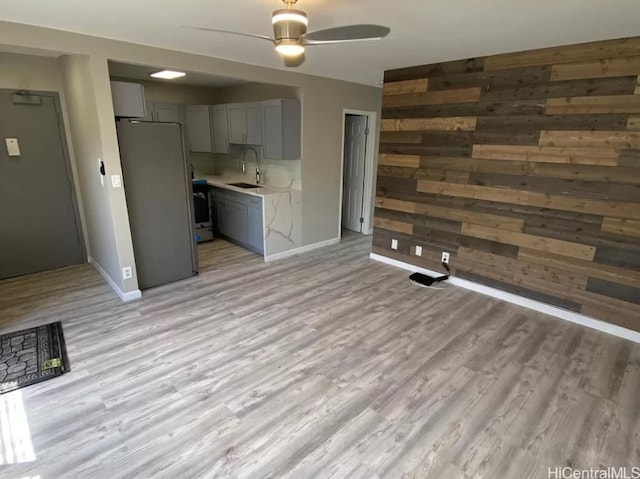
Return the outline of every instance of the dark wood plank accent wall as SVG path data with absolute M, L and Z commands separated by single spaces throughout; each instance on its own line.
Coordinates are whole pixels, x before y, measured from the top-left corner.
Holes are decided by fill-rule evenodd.
M 454 275 L 640 331 L 640 38 L 629 38 L 407 68 L 385 72 L 373 252 L 439 271 L 442 251 L 450 252 Z M 391 250 L 391 239 L 398 239 L 399 250 Z M 421 257 L 414 256 L 417 245 L 424 249 Z

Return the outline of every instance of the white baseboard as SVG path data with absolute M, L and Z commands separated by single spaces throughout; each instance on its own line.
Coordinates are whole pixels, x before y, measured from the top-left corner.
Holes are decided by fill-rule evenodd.
M 336 244 L 340 242 L 340 238 L 338 237 L 327 240 L 293 249 L 267 256 L 265 256 L 265 262 L 273 261 L 297 255 L 317 249 L 328 246 Z
M 451 277 L 448 282 L 457 286 L 528 308 L 546 314 L 553 316 L 625 339 L 640 343 L 640 332 L 635 331 L 578 313 L 570 311 L 538 301 L 527 298 L 511 293 L 470 281 L 455 277 Z M 409 264 L 398 260 L 373 253 L 369 257 L 374 260 L 412 272 L 419 272 L 431 276 L 440 276 L 444 274 Z
M 92 264 L 94 267 L 111 287 L 121 299 L 121 300 L 125 302 L 134 300 L 139 299 L 142 297 L 141 291 L 139 289 L 129 292 L 123 292 L 120 288 L 106 272 L 92 257 L 88 257 L 88 262 Z

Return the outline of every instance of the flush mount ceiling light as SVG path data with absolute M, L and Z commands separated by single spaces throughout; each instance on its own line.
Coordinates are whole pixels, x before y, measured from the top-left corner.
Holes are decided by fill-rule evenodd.
M 390 28 L 382 26 L 366 24 L 352 25 L 325 29 L 307 33 L 308 18 L 306 13 L 292 8 L 299 0 L 282 0 L 287 8 L 274 11 L 272 15 L 273 38 L 269 36 L 231 31 L 205 27 L 186 27 L 194 29 L 211 32 L 232 34 L 265 40 L 275 45 L 276 51 L 284 57 L 286 66 L 298 66 L 302 63 L 306 46 L 361 41 L 382 39 L 390 33 Z M 291 59 L 300 59 L 295 62 L 287 62 Z
M 151 74 L 150 76 L 154 78 L 157 78 L 171 80 L 183 77 L 187 74 L 183 72 L 181 72 L 168 70 L 165 70 L 157 72 Z

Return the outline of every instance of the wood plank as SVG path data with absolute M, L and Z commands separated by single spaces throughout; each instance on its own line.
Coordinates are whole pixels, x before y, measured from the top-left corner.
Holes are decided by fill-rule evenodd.
M 498 116 L 521 115 L 541 115 L 545 113 L 545 102 L 538 100 L 520 100 L 518 101 L 487 101 L 476 103 L 441 104 L 437 105 L 409 105 L 402 107 L 384 107 L 382 111 L 382 118 L 388 119 L 395 118 L 434 118 L 441 117 L 474 116 Z
M 617 165 L 620 153 L 619 149 L 613 148 L 575 148 L 553 147 L 529 146 L 501 145 L 474 145 L 472 153 L 472 158 L 497 160 L 537 162 L 613 166 Z
M 409 223 L 391 220 L 386 218 L 374 217 L 374 226 L 376 227 L 411 235 L 413 232 L 413 225 Z
M 413 168 L 418 168 L 420 165 L 420 155 L 399 155 L 381 154 L 378 158 L 378 165 L 385 166 L 395 166 Z
M 640 130 L 640 115 L 630 115 L 628 118 L 627 124 L 626 128 L 629 130 Z
M 614 115 L 528 115 L 506 116 L 483 116 L 477 118 L 476 130 L 480 132 L 487 131 L 507 131 L 517 133 L 521 131 L 542 130 L 593 130 L 600 131 L 623 130 L 627 127 L 629 115 L 625 114 L 618 114 Z
M 423 78 L 428 78 L 432 81 L 432 78 L 457 74 L 468 73 L 482 71 L 484 67 L 484 58 L 472 58 L 471 59 L 459 60 L 397 69 L 384 71 L 384 82 L 392 82 Z
M 629 308 L 623 307 L 615 308 L 609 305 L 598 307 L 591 304 L 583 304 L 580 311 L 584 315 L 608 322 L 631 330 L 640 331 L 640 321 L 629 316 Z
M 640 113 L 640 95 L 615 95 L 613 96 L 589 96 L 554 98 L 550 98 L 545 101 L 545 114 L 606 114 L 629 113 Z
M 396 107 L 431 105 L 466 103 L 475 103 L 479 100 L 481 92 L 480 88 L 476 87 L 456 90 L 444 90 L 432 92 L 401 94 L 383 97 L 383 108 Z
M 376 197 L 376 207 L 444 219 L 488 226 L 498 229 L 521 232 L 524 225 L 524 221 L 520 219 L 456 209 L 422 203 L 418 203 L 405 201 L 382 197 Z
M 557 268 L 583 275 L 607 280 L 635 287 L 640 287 L 640 272 L 629 270 L 608 265 L 595 263 L 591 261 L 580 260 L 559 255 L 552 252 L 547 253 L 527 248 L 520 248 L 518 254 L 518 258 L 528 262 Z
M 636 87 L 635 89 L 635 93 L 636 95 L 640 94 L 640 74 L 637 79 Z
M 640 56 L 632 56 L 630 57 L 610 58 L 587 62 L 553 65 L 551 75 L 551 81 L 601 78 L 610 77 L 617 77 L 640 74 Z
M 539 145 L 543 147 L 561 147 L 584 148 L 598 148 L 631 149 L 640 148 L 640 132 L 624 131 L 612 131 L 608 132 L 592 131 L 542 131 L 540 135 L 540 140 Z
M 516 259 L 506 258 L 498 255 L 462 247 L 457 252 L 457 258 L 464 258 L 476 262 L 514 273 L 520 276 L 533 276 L 539 279 L 563 286 L 567 286 L 572 289 L 585 289 L 588 279 L 586 275 L 573 272 L 568 272 L 556 267 L 554 268 L 547 265 L 541 265 Z
M 625 184 L 609 183 L 605 185 L 603 181 L 583 181 L 572 178 L 568 179 L 558 178 L 551 176 L 546 177 L 531 174 L 521 175 L 515 175 L 508 173 L 489 173 L 475 172 L 470 174 L 467 184 L 493 187 L 528 190 L 527 191 L 550 194 L 560 194 L 582 198 L 640 203 L 640 187 L 633 184 Z
M 558 47 L 554 47 L 521 52 L 503 54 L 486 57 L 483 70 L 487 71 L 554 64 L 572 63 L 610 58 L 636 56 L 640 50 L 640 38 L 628 38 L 605 41 L 594 42 Z
M 421 179 L 446 182 L 451 183 L 457 183 L 464 184 L 468 183 L 469 176 L 469 172 L 452 170 L 423 169 L 417 169 L 415 173 L 414 177 L 419 180 Z
M 528 205 L 560 210 L 572 211 L 597 215 L 634 219 L 640 219 L 640 204 L 611 201 L 603 201 L 559 195 L 548 195 L 536 193 L 531 193 L 528 200 Z
M 627 219 L 615 218 L 604 218 L 602 224 L 602 231 L 607 232 L 624 235 L 637 237 L 640 238 L 640 221 L 636 221 Z
M 397 211 L 409 213 L 415 213 L 417 204 L 418 203 L 407 201 L 384 197 L 376 197 L 376 207 L 381 208 Z
M 619 248 L 619 245 L 613 246 L 598 246 L 594 260 L 595 263 L 612 266 L 617 268 L 621 268 L 630 270 L 640 272 L 640 249 L 630 249 L 629 246 L 634 247 L 632 246 L 638 247 L 638 241 L 634 241 L 626 244 L 626 249 Z
M 476 117 L 450 117 L 448 118 L 424 118 L 402 119 L 385 119 L 381 120 L 381 131 L 403 131 L 454 130 L 471 131 L 476 129 Z
M 391 95 L 412 93 L 421 92 L 426 92 L 428 88 L 428 78 L 421 78 L 419 79 L 409 80 L 394 82 L 388 82 L 383 85 L 383 95 Z
M 463 223 L 462 228 L 463 234 L 493 241 L 499 241 L 527 248 L 548 252 L 552 252 L 565 256 L 591 261 L 595 254 L 595 248 L 593 247 L 565 241 L 530 235 L 522 233 L 505 231 L 473 224 Z
M 609 298 L 614 298 L 626 302 L 640 305 L 640 289 L 636 287 L 626 286 L 610 281 L 597 278 L 589 278 L 586 288 L 587 291 L 605 296 Z
M 584 213 L 621 218 L 640 220 L 640 204 L 610 201 L 602 201 L 558 195 L 550 195 L 522 190 L 516 190 L 501 188 L 495 188 L 473 185 L 462 185 L 424 180 L 418 180 L 416 189 L 420 192 L 491 201 L 503 203 L 508 203 Z
M 419 131 L 380 131 L 380 143 L 401 144 L 423 144 L 423 132 Z
M 640 185 L 640 169 L 620 167 L 612 168 L 608 166 L 578 165 L 570 165 L 543 163 L 533 163 L 526 174 L 537 176 L 571 179 L 596 182 L 601 183 L 616 183 Z
M 580 304 L 569 299 L 571 293 L 564 293 L 556 289 L 551 288 L 547 282 L 527 276 L 523 277 L 510 277 L 499 270 L 483 265 L 476 265 L 476 268 L 471 271 L 465 270 L 473 267 L 473 263 L 464 259 L 460 261 L 467 262 L 467 265 L 462 265 L 465 269 L 455 269 L 455 275 L 461 278 L 514 294 L 526 298 L 552 305 L 567 310 L 578 312 L 582 308 Z
M 531 193 L 527 191 L 498 188 L 483 187 L 474 185 L 462 185 L 424 180 L 417 181 L 417 191 L 421 192 L 468 198 L 472 198 L 505 203 L 527 204 Z

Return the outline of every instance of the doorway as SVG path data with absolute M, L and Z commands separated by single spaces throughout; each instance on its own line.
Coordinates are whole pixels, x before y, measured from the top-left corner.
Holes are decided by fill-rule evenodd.
M 86 257 L 66 143 L 63 128 L 58 93 L 1 91 L 0 93 L 0 225 L 0 279 L 23 275 L 83 263 Z
M 375 113 L 350 110 L 344 111 L 342 182 L 341 221 L 341 230 L 345 229 L 359 233 L 370 234 L 373 196 L 374 140 Z

